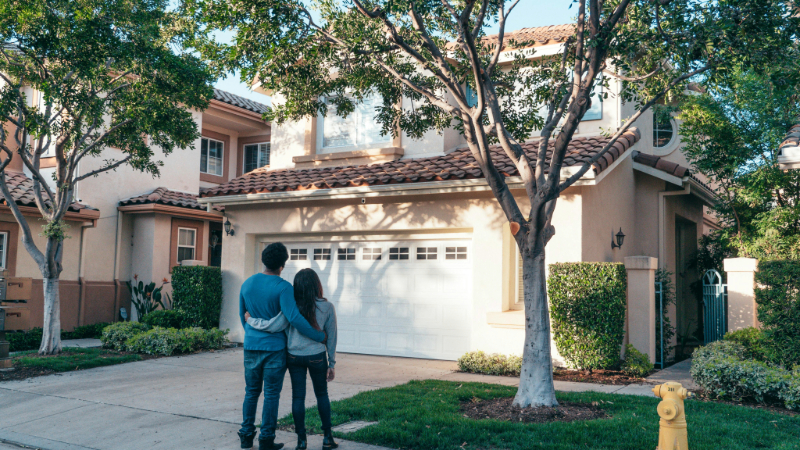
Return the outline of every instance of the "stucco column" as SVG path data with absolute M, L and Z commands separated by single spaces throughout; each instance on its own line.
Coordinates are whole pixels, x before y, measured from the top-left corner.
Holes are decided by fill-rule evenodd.
M 756 305 L 754 291 L 755 284 L 754 275 L 757 268 L 757 259 L 751 258 L 730 258 L 724 260 L 724 270 L 727 274 L 728 308 L 727 316 L 728 326 L 727 331 L 733 331 L 749 327 L 758 326 Z
M 658 266 L 658 258 L 644 256 L 624 257 L 624 262 L 627 272 L 627 325 L 628 337 L 627 342 L 640 351 L 648 355 L 651 362 L 655 362 L 656 350 L 656 329 L 655 324 L 656 318 L 655 295 L 655 272 Z

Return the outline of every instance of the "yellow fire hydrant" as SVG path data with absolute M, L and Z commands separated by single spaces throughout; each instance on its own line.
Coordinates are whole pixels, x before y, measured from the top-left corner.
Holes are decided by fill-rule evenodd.
M 692 393 L 682 387 L 681 383 L 673 382 L 667 382 L 663 384 L 655 386 L 652 390 L 656 397 L 663 399 L 657 406 L 657 411 L 660 417 L 659 441 L 657 450 L 688 450 L 687 422 L 685 417 L 684 400 L 692 396 Z

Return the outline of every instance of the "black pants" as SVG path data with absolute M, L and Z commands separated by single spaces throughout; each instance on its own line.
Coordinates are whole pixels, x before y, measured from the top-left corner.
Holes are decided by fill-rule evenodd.
M 328 365 L 326 353 L 324 352 L 316 355 L 306 356 L 300 356 L 289 354 L 287 358 L 287 366 L 290 376 L 292 387 L 292 413 L 297 434 L 306 434 L 305 421 L 306 372 L 310 375 L 317 403 L 323 430 L 327 431 L 331 429 L 331 410 L 327 387 L 327 373 Z

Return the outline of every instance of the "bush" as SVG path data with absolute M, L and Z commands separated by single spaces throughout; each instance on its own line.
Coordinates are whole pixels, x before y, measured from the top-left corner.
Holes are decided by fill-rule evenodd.
M 767 358 L 788 368 L 800 364 L 800 261 L 761 261 L 755 276 L 756 285 L 755 296 L 759 320 L 763 325 Z
M 206 330 L 198 327 L 181 329 L 156 327 L 148 331 L 135 335 L 127 341 L 126 347 L 129 352 L 168 356 L 178 353 L 189 353 L 200 350 L 221 348 L 226 340 L 227 330 L 212 329 Z
M 150 327 L 146 324 L 138 322 L 118 322 L 105 328 L 100 339 L 104 348 L 112 348 L 118 351 L 123 351 L 127 349 L 126 343 L 135 336 L 146 332 Z
M 743 346 L 745 354 L 745 358 L 752 359 L 765 362 L 769 360 L 766 340 L 762 330 L 752 327 L 746 328 L 726 333 L 723 340 L 733 342 L 737 342 Z
M 101 337 L 104 328 L 112 324 L 104 322 L 99 323 L 75 327 L 73 331 L 69 332 L 62 332 L 61 335 L 62 339 L 96 339 Z
M 552 314 L 553 337 L 559 352 L 570 367 L 586 370 L 618 367 L 624 333 L 627 283 L 624 265 L 617 263 L 559 263 L 550 265 L 550 272 L 547 285 Z
M 630 376 L 642 378 L 648 375 L 654 368 L 654 364 L 650 362 L 648 355 L 641 352 L 631 345 L 629 343 L 626 347 L 626 351 L 625 358 L 622 364 L 621 370 L 626 374 Z
M 182 313 L 174 310 L 156 310 L 144 316 L 141 321 L 151 327 L 176 328 L 183 328 L 184 317 Z
M 12 352 L 32 350 L 36 350 L 39 349 L 43 336 L 43 332 L 42 328 L 34 328 L 26 332 L 22 332 L 6 333 L 6 338 L 10 345 L 9 351 Z
M 487 354 L 481 351 L 474 351 L 465 354 L 459 358 L 458 363 L 459 370 L 465 372 L 493 375 L 520 376 L 522 358 L 514 355 L 508 356 L 500 354 Z
M 800 409 L 800 369 L 791 372 L 781 367 L 772 366 L 764 362 L 745 359 L 747 352 L 741 343 L 723 340 L 715 342 L 699 348 L 694 352 L 691 369 L 692 378 L 712 397 L 727 398 L 735 400 L 750 399 L 760 403 L 771 401 L 781 401 L 788 409 Z
M 178 266 L 173 269 L 172 277 L 173 293 L 173 309 L 182 313 L 185 318 L 184 326 L 200 327 L 208 329 L 219 326 L 222 300 L 222 280 L 220 268 L 215 267 L 193 266 Z

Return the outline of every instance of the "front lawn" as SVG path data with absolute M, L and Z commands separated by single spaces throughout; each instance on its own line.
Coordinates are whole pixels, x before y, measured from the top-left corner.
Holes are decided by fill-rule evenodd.
M 34 351 L 26 352 L 13 358 L 14 371 L 0 372 L 0 381 L 26 378 L 54 373 L 87 369 L 124 363 L 142 360 L 142 355 L 119 352 L 114 350 L 95 348 L 63 348 L 59 355 L 51 356 L 39 356 Z
M 475 420 L 467 418 L 459 410 L 462 402 L 514 396 L 517 388 L 490 384 L 427 380 L 410 382 L 404 385 L 361 393 L 353 397 L 332 403 L 334 426 L 355 420 L 376 421 L 380 423 L 352 433 L 337 435 L 350 440 L 400 449 L 427 450 L 453 450 L 594 449 L 632 450 L 653 449 L 657 446 L 658 431 L 657 398 L 593 393 L 558 393 L 559 401 L 593 403 L 606 411 L 610 419 L 571 422 L 535 423 L 514 423 L 495 420 Z M 780 449 L 800 449 L 800 417 L 729 405 L 688 400 L 687 407 L 690 449 L 727 450 L 763 448 Z M 310 433 L 321 433 L 317 409 L 309 408 L 306 418 Z M 291 415 L 281 419 L 280 426 L 287 430 L 293 430 Z

